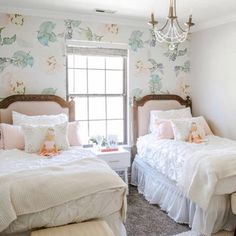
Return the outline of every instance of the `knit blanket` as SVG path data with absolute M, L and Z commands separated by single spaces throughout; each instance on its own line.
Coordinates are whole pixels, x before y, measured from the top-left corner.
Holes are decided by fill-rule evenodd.
M 30 154 L 17 150 L 10 150 L 8 151 L 0 151 L 0 232 L 7 228 L 18 216 L 42 211 L 79 198 L 111 189 L 121 188 L 124 189 L 123 210 L 123 219 L 125 218 L 126 206 L 126 185 L 121 179 L 104 161 L 100 160 L 95 157 L 81 158 L 75 155 L 76 151 L 71 157 L 70 152 L 48 159 L 44 159 L 34 154 Z M 13 167 L 9 164 L 15 159 Z M 6 171 L 8 162 L 9 171 Z

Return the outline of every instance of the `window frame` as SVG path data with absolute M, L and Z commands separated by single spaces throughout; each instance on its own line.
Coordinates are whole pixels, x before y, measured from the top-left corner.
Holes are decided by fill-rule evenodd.
M 87 97 L 87 120 L 78 120 L 80 121 L 84 121 L 88 122 L 88 136 L 90 131 L 89 124 L 90 121 L 96 121 L 96 119 L 91 120 L 89 116 L 89 98 L 104 97 L 105 99 L 105 119 L 97 119 L 97 121 L 102 120 L 100 121 L 105 121 L 106 129 L 105 127 L 106 136 L 107 138 L 107 124 L 109 120 L 123 120 L 123 142 L 117 143 L 120 145 L 128 145 L 128 137 L 129 133 L 128 128 L 128 58 L 127 60 L 128 53 L 128 49 L 121 49 L 113 47 L 87 47 L 89 46 L 84 47 L 79 45 L 71 45 L 67 44 L 66 47 L 66 94 L 67 98 L 71 97 L 76 98 Z M 121 94 L 110 94 L 106 93 L 106 71 L 113 71 L 113 69 L 108 69 L 105 67 L 104 69 L 90 68 L 88 66 L 88 56 L 118 57 L 122 57 L 123 61 L 123 90 Z M 77 93 L 69 94 L 69 77 L 68 75 L 69 69 L 83 69 L 86 71 L 87 93 L 75 94 Z M 94 70 L 101 70 L 105 72 L 105 93 L 100 93 L 94 94 L 88 93 L 88 70 Z M 123 119 L 107 119 L 107 97 L 122 97 L 123 101 Z M 76 67 L 70 68 L 68 65 L 68 58 L 69 54 L 78 55 L 82 55 L 87 56 L 86 61 L 86 68 L 74 68 Z M 80 48 L 84 50 L 86 48 L 90 50 L 89 54 L 83 53 L 81 54 L 68 52 L 68 48 L 74 48 L 78 49 Z M 114 55 L 110 52 L 119 51 L 123 51 L 123 55 Z M 120 69 L 114 69 L 114 71 L 118 71 Z M 97 53 L 93 53 L 94 50 Z

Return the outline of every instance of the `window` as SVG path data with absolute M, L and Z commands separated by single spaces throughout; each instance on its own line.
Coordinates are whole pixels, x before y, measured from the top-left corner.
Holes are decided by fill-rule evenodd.
M 82 137 L 84 143 L 88 143 L 89 138 L 99 135 L 106 137 L 111 134 L 114 134 L 118 136 L 118 141 L 121 145 L 127 143 L 127 50 L 119 49 L 112 49 L 68 46 L 67 51 L 67 78 L 68 96 L 73 96 L 76 104 L 76 120 L 79 120 L 81 129 Z

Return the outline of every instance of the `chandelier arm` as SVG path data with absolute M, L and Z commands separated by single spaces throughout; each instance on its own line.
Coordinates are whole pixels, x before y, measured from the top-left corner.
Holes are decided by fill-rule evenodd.
M 167 20 L 163 27 L 157 31 L 162 31 L 167 25 L 169 23 L 169 19 L 167 19 Z
M 179 42 L 184 42 L 185 41 L 188 34 L 188 32 L 184 32 L 180 34 L 179 33 L 177 29 L 175 29 L 176 33 L 176 37 Z
M 190 31 L 188 30 L 190 29 L 185 30 L 182 28 L 178 21 L 178 19 L 176 19 L 176 22 L 178 26 L 181 30 L 181 31 L 186 32 Z

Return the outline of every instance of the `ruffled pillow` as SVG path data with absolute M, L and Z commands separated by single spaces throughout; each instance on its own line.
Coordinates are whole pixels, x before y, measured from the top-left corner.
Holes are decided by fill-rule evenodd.
M 150 113 L 150 121 L 149 128 L 150 132 L 154 132 L 155 128 L 155 121 L 158 119 L 167 119 L 167 120 L 171 119 L 175 119 L 190 118 L 192 117 L 191 111 L 189 107 L 187 108 L 180 109 L 166 110 L 151 110 Z
M 205 128 L 204 130 L 204 126 L 202 123 L 202 119 L 197 117 L 198 118 L 186 119 L 182 119 L 184 120 L 179 119 L 175 120 L 171 120 L 172 130 L 173 128 L 174 138 L 175 140 L 188 141 L 189 136 L 191 128 L 193 123 L 195 123 L 197 128 L 197 132 L 198 132 L 201 139 L 204 139 L 206 135 Z
M 172 121 L 168 120 L 157 119 L 156 122 L 156 130 L 153 131 L 157 134 L 156 135 L 157 139 L 173 139 L 174 137 L 173 129 L 172 128 L 171 122 Z
M 62 123 L 64 124 L 60 124 L 52 126 L 38 126 L 26 125 L 22 126 L 22 128 L 24 135 L 25 147 L 25 151 L 31 153 L 35 153 L 39 152 L 41 146 L 45 138 L 49 128 L 53 129 L 55 134 L 55 143 L 58 150 L 65 150 L 69 148 L 69 143 L 67 135 L 68 130 L 68 126 L 67 123 Z
M 55 115 L 41 115 L 31 116 L 23 114 L 13 111 L 12 113 L 13 125 L 21 126 L 24 125 L 52 125 L 59 124 L 63 123 L 68 122 L 68 117 L 67 115 L 63 113 Z

